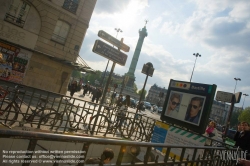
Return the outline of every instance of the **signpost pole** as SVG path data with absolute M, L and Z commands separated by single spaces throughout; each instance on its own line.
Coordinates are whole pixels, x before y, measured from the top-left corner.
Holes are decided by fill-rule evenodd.
M 235 102 L 235 94 L 233 94 L 231 103 L 229 113 L 227 119 L 226 123 L 227 122 L 226 124 L 224 137 L 226 137 L 228 129 L 229 129 L 230 125 L 231 116 L 232 114 Z

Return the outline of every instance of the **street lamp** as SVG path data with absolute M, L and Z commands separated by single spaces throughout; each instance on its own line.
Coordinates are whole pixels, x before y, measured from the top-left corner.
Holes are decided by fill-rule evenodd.
M 101 88 L 103 86 L 103 82 L 106 75 L 107 68 L 109 64 L 109 60 L 108 60 L 105 70 L 103 78 L 101 84 Z M 116 33 L 117 31 L 116 38 L 117 38 L 119 32 L 122 33 L 123 31 L 119 28 L 115 28 Z
M 197 57 L 201 57 L 202 56 L 198 53 L 195 54 L 194 52 L 193 54 L 196 58 L 195 57 L 195 61 L 193 69 L 191 76 L 190 81 L 191 82 L 194 70 L 196 63 Z
M 234 78 L 234 79 L 236 82 L 234 90 L 234 94 L 235 92 L 237 84 L 237 81 L 241 81 L 241 79 L 239 78 Z
M 250 96 L 247 94 L 242 94 L 245 96 L 243 102 L 242 109 L 243 109 L 246 96 Z

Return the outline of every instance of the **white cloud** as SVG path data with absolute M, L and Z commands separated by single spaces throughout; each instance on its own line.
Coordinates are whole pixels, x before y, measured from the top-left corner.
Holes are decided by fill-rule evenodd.
M 152 27 L 155 28 L 159 28 L 157 27 L 161 24 L 162 20 L 162 17 L 158 17 L 152 21 Z

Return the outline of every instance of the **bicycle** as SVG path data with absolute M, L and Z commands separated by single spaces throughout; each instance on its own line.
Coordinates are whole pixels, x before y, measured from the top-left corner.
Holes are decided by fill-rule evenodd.
M 24 95 L 26 93 L 19 90 L 19 86 L 15 86 L 14 90 L 13 91 L 13 96 L 10 100 L 6 98 L 6 95 L 10 95 L 10 91 L 6 90 L 6 94 L 4 98 L 2 98 L 0 106 L 1 110 L 0 111 L 0 119 L 1 123 L 10 128 L 17 122 L 19 122 L 19 126 L 23 126 L 26 123 L 30 123 L 30 126 L 33 127 L 33 123 L 37 123 L 37 128 L 40 128 L 40 125 L 44 125 L 47 126 L 51 125 L 52 121 L 57 118 L 59 114 L 52 108 L 47 108 L 45 107 L 49 101 L 49 100 L 42 98 L 39 99 L 38 103 L 35 108 L 36 109 L 33 109 L 20 98 L 19 95 L 22 94 Z M 22 104 L 28 106 L 26 113 L 22 113 Z M 20 120 L 18 119 L 20 113 L 22 115 L 22 119 Z M 28 112 L 30 109 L 31 113 L 29 114 Z M 36 116 L 37 117 L 39 118 L 35 120 Z M 20 105 L 17 103 L 21 103 Z M 2 86 L 1 89 L 3 89 Z
M 129 119 L 126 115 L 126 108 L 118 108 L 118 109 L 115 116 L 117 117 L 113 118 L 114 107 L 104 107 L 104 111 L 108 112 L 107 113 L 105 116 L 105 118 L 100 120 L 98 125 L 98 129 L 97 132 L 104 133 L 103 137 L 104 136 L 108 135 L 106 134 L 111 134 L 115 135 L 118 129 L 120 131 L 121 137 L 128 139 L 130 137 L 128 132 L 126 131 L 130 131 L 127 128 L 128 124 L 132 123 L 131 122 L 130 117 Z M 103 117 L 103 114 L 100 116 Z M 111 113 L 112 111 L 112 115 Z M 93 118 L 95 118 L 94 116 Z M 112 121 L 113 120 L 115 121 Z
M 58 113 L 60 114 L 58 119 L 57 119 L 59 126 L 58 124 L 56 131 L 60 126 L 64 126 L 64 132 L 66 131 L 66 127 L 70 132 L 75 131 L 82 130 L 86 132 L 87 134 L 90 129 L 90 128 L 87 122 L 88 116 L 91 120 L 91 118 L 93 115 L 93 113 L 87 110 L 83 110 L 83 108 L 79 115 L 78 113 L 81 108 L 79 104 L 77 105 L 70 103 L 70 99 L 64 98 L 65 104 L 64 111 Z M 52 130 L 54 126 L 52 124 L 51 128 Z M 91 115 L 90 117 L 87 115 Z M 82 126 L 80 125 L 81 123 L 82 125 Z
M 134 124 L 129 124 L 128 129 L 132 132 L 129 135 L 131 140 L 138 140 L 148 142 L 150 142 L 151 137 L 153 133 L 154 127 L 154 122 L 152 123 L 148 123 L 147 121 L 143 120 L 143 115 L 145 114 L 140 114 L 136 113 L 134 118 L 135 118 Z M 129 132 L 128 130 L 127 132 Z

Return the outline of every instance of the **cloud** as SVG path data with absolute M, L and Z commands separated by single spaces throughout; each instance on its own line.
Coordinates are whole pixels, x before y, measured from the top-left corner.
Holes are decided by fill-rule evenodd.
M 95 12 L 99 14 L 112 14 L 120 12 L 124 10 L 128 7 L 130 1 L 128 0 L 121 0 L 117 1 L 111 0 L 98 0 L 94 11 Z
M 162 17 L 158 17 L 152 21 L 152 27 L 155 28 L 159 28 L 157 27 L 161 24 L 162 20 Z

